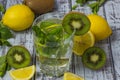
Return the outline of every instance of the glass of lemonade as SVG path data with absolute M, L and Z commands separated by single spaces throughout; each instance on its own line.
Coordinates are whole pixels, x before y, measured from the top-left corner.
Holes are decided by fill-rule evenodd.
M 64 72 L 68 71 L 69 70 L 69 66 L 71 61 L 72 49 L 73 44 L 72 39 L 74 34 L 72 34 L 70 35 L 65 32 L 62 26 L 62 17 L 65 15 L 61 13 L 52 12 L 54 13 L 49 13 L 41 15 L 35 19 L 34 23 L 33 24 L 33 28 L 32 26 L 33 31 L 34 43 L 36 51 L 36 55 L 38 59 L 40 68 L 40 71 L 44 74 L 50 76 L 60 76 L 64 74 Z

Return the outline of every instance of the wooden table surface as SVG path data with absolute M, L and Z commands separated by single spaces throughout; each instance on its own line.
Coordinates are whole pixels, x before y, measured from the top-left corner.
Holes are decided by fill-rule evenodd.
M 85 78 L 85 80 L 120 80 L 120 0 L 107 0 L 107 1 L 100 9 L 98 13 L 100 15 L 104 17 L 108 22 L 113 31 L 113 33 L 108 39 L 101 41 L 97 43 L 96 42 L 96 46 L 98 46 L 105 50 L 105 51 L 107 55 L 107 62 L 105 66 L 105 67 L 100 70 L 96 71 L 91 70 L 83 66 L 82 62 L 81 61 L 81 57 L 79 57 L 73 54 L 72 59 L 72 64 L 70 68 L 70 71 Z M 17 45 L 23 45 L 30 51 L 31 55 L 33 55 L 35 54 L 35 51 L 33 47 L 33 38 L 31 29 L 28 29 L 28 30 L 20 32 L 14 32 L 16 37 L 9 40 L 12 44 Z M 55 0 L 56 4 L 54 11 L 58 11 L 63 13 L 67 13 L 72 10 L 71 7 L 75 4 L 75 0 Z M 14 4 L 22 3 L 22 0 L 0 0 L 0 3 L 2 3 L 6 9 L 10 6 Z M 89 7 L 88 6 L 80 7 L 80 6 L 74 11 L 77 11 L 85 13 L 86 15 L 92 13 Z M 42 77 L 38 75 L 39 69 L 37 65 L 37 69 L 36 74 L 33 78 L 33 80 L 49 80 L 43 76 Z M 2 55 L 6 54 L 9 48 L 10 47 L 0 47 L 0 55 Z M 7 71 L 7 74 L 2 78 L 0 80 L 11 80 L 10 76 L 9 75 Z M 35 64 L 36 61 L 34 56 L 33 57 L 33 62 L 31 63 Z M 53 80 L 57 80 L 55 79 L 50 79 Z M 0 14 L 1 16 L 3 15 L 1 14 Z

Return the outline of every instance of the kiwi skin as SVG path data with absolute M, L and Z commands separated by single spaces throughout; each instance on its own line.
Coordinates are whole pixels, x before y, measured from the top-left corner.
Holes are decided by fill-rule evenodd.
M 10 66 L 16 69 L 26 67 L 30 65 L 31 61 L 31 56 L 27 48 L 23 47 L 25 46 L 16 45 L 16 46 L 11 47 L 8 51 L 6 56 L 7 62 Z M 22 61 L 18 61 L 14 58 L 16 53 L 17 54 L 18 54 L 22 56 Z M 24 56 L 23 57 L 23 55 L 24 55 Z
M 31 8 L 35 14 L 42 14 L 53 10 L 54 6 L 54 0 L 24 0 L 24 2 L 23 3 Z
M 86 49 L 82 56 L 82 61 L 84 65 L 88 68 L 92 69 L 93 70 L 98 70 L 102 68 L 106 63 L 106 54 L 104 50 L 98 47 L 94 47 L 96 46 L 92 47 L 91 47 L 87 49 Z M 97 61 L 95 62 L 91 61 L 90 57 L 93 55 L 94 55 L 94 54 L 99 56 L 99 60 L 101 61 Z
M 62 25 L 65 30 L 68 34 L 72 34 L 74 30 L 75 29 L 76 29 L 75 35 L 79 35 L 77 36 L 82 35 L 86 33 L 90 30 L 91 23 L 89 19 L 84 13 L 73 11 L 72 11 L 68 13 L 64 16 L 62 23 Z M 81 28 L 76 28 L 73 26 L 72 27 L 72 22 L 77 22 L 78 23 L 79 21 L 80 27 Z

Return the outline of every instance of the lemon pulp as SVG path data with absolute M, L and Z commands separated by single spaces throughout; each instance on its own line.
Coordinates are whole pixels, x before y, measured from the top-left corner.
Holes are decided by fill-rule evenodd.
M 74 41 L 73 48 L 73 52 L 77 55 L 81 56 L 87 48 L 92 47 L 94 45 L 95 41 L 94 35 L 93 35 L 91 31 L 90 31 L 85 34 L 81 36 L 74 36 L 73 43 Z
M 85 79 L 77 75 L 70 72 L 65 72 L 64 75 L 64 80 L 83 80 Z
M 9 72 L 11 77 L 15 80 L 28 80 L 32 78 L 35 72 L 35 66 L 33 65 L 28 67 L 27 67 L 14 70 L 12 70 Z

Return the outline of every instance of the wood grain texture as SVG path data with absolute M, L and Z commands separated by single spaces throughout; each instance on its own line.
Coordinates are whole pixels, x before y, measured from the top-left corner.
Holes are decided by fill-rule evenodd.
M 105 50 L 107 57 L 107 62 L 105 66 L 101 69 L 97 71 L 94 71 L 87 68 L 83 65 L 81 61 L 81 57 L 79 57 L 73 54 L 72 59 L 72 63 L 70 69 L 70 71 L 85 78 L 85 80 L 120 80 L 120 36 L 119 38 L 120 32 L 120 4 L 120 0 L 109 0 L 101 7 L 98 13 L 100 15 L 104 17 L 108 22 L 113 31 L 113 33 L 108 39 L 101 41 L 97 43 L 96 42 L 96 46 L 100 47 Z M 15 37 L 9 40 L 12 44 L 17 45 L 22 45 L 26 47 L 30 52 L 32 56 L 33 62 L 31 63 L 37 64 L 34 54 L 35 54 L 35 51 L 33 43 L 33 38 L 31 29 L 26 30 L 21 32 L 13 32 Z M 64 13 L 68 13 L 70 11 L 72 7 L 75 3 L 76 5 L 75 0 L 55 0 L 55 6 L 54 11 L 56 11 Z M 6 9 L 12 5 L 19 3 L 21 4 L 23 0 L 0 0 L 0 3 L 4 4 L 4 6 Z M 35 76 L 36 77 L 32 79 L 35 80 L 56 80 L 56 78 L 52 79 L 49 79 L 43 75 L 39 74 L 39 69 L 38 64 L 37 66 L 37 72 Z M 84 6 L 84 7 L 79 6 L 75 11 L 77 11 L 85 13 L 87 15 L 92 13 L 89 7 L 88 6 Z M 9 48 L 10 47 L 0 47 L 0 55 L 2 55 L 6 54 Z M 7 74 L 1 79 L 0 80 L 11 80 L 9 75 L 7 71 Z M 63 79 L 59 79 L 57 80 L 61 80 Z M 0 15 L 2 15 L 1 12 Z

